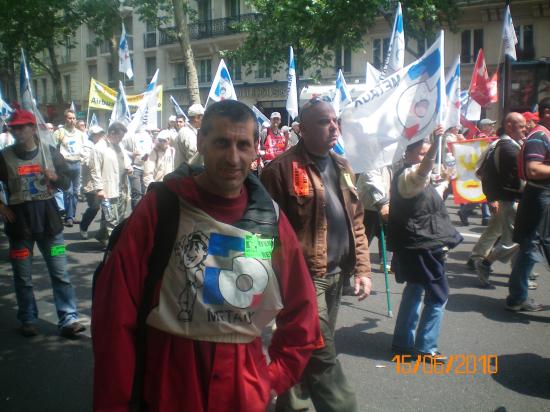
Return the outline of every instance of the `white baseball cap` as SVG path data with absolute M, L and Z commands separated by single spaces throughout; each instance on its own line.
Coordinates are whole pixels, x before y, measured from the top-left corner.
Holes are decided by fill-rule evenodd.
M 171 136 L 171 132 L 168 130 L 163 130 L 156 136 L 157 140 L 162 140 L 169 141 Z
M 282 119 L 281 118 L 281 114 L 278 112 L 274 112 L 272 113 L 271 113 L 270 117 L 271 119 L 276 118 Z
M 90 135 L 99 134 L 100 134 L 104 133 L 104 129 L 98 125 L 92 125 L 94 126 L 90 127 L 89 132 Z
M 205 110 L 203 106 L 200 104 L 194 104 L 190 106 L 188 110 L 188 114 L 191 118 L 191 116 L 203 115 Z
M 170 117 L 169 115 L 168 121 L 170 122 L 174 122 L 176 121 L 176 117 L 175 115 L 171 115 Z

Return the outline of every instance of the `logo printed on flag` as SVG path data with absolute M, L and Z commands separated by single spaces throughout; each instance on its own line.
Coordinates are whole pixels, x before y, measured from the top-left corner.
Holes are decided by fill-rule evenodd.
M 209 93 L 208 98 L 214 101 L 229 100 L 237 100 L 237 96 L 228 70 L 226 65 L 223 59 L 221 59 Z
M 404 57 L 405 45 L 403 25 L 403 20 L 401 4 L 402 3 L 398 2 L 390 43 L 385 62 L 381 75 L 381 80 L 387 76 L 392 74 L 397 71 L 402 69 L 404 65 Z

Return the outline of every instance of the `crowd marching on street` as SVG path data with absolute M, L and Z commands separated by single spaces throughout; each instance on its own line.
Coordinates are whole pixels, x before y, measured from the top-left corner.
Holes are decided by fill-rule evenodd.
M 532 112 L 505 112 L 499 122 L 486 117 L 475 122 L 449 116 L 453 96 L 429 95 L 460 83 L 460 77 L 437 77 L 443 68 L 443 33 L 420 59 L 404 67 L 403 60 L 380 78 L 378 85 L 354 101 L 345 95 L 343 75 L 340 70 L 333 99 L 315 95 L 299 108 L 287 105 L 288 118 L 275 110 L 267 116 L 238 99 L 222 59 L 212 90 L 226 94 L 209 96 L 205 106 L 195 102 L 183 111 L 176 103 L 165 127 L 159 128 L 144 115 L 151 105 L 156 120 L 156 96 L 145 93 L 133 120 L 128 111 L 117 117 L 117 105 L 107 126 L 78 119 L 74 108 L 65 109 L 63 125 L 46 124 L 32 99 L 10 111 L 0 137 L 0 215 L 8 242 L 17 310 L 18 333 L 31 341 L 41 333 L 32 273 L 35 245 L 41 254 L 49 274 L 60 336 L 72 340 L 81 338 L 88 324 L 78 317 L 75 289 L 66 266 L 71 253 L 65 246 L 64 229 L 78 225 L 80 240 L 95 239 L 105 255 L 93 275 L 91 330 L 93 349 L 93 408 L 97 411 L 253 411 L 318 411 L 351 412 L 363 410 L 337 356 L 335 334 L 342 295 L 352 296 L 368 307 L 372 284 L 371 255 L 378 253 L 389 302 L 388 273 L 404 286 L 388 351 L 396 362 L 452 362 L 439 343 L 447 327 L 444 316 L 451 295 L 446 260 L 464 240 L 452 221 L 467 227 L 479 206 L 484 231 L 463 262 L 481 288 L 494 289 L 493 263 L 510 263 L 507 295 L 502 297 L 502 312 L 539 312 L 545 307 L 528 295 L 542 280 L 533 268 L 538 263 L 550 263 L 550 97 L 541 97 Z M 401 127 L 395 137 L 381 132 L 381 114 Z M 394 86 L 401 97 L 413 89 L 410 100 L 377 99 Z M 405 84 L 415 76 L 439 86 L 418 92 L 423 83 Z M 459 207 L 454 220 L 445 206 L 450 195 Z M 465 146 L 481 148 L 478 156 L 458 155 Z M 479 182 L 481 196 L 467 196 L 472 181 Z M 465 184 L 457 171 L 459 166 L 472 172 Z M 357 170 L 357 157 L 368 158 L 369 167 Z M 356 136 L 376 138 L 354 146 Z M 387 160 L 387 141 L 397 147 Z M 83 214 L 76 213 L 78 202 L 87 204 Z M 147 90 L 155 90 L 158 69 Z M 267 350 L 263 347 L 264 332 L 269 331 Z M 95 219 L 99 219 L 99 231 L 90 230 Z M 377 237 L 378 249 L 368 248 Z M 401 82 L 391 82 L 398 71 Z

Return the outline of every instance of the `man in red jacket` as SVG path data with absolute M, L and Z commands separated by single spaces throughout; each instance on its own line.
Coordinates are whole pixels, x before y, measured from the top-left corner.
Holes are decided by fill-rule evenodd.
M 206 110 L 199 134 L 198 149 L 204 157 L 204 169 L 184 165 L 165 183 L 178 197 L 180 202 L 177 234 L 169 262 L 157 287 L 152 309 L 147 317 L 145 366 L 142 401 L 148 411 L 265 411 L 272 396 L 282 393 L 297 382 L 315 347 L 319 347 L 320 335 L 314 288 L 297 239 L 285 215 L 271 199 L 259 181 L 248 173 L 249 165 L 255 157 L 258 134 L 254 113 L 245 105 L 237 101 L 225 100 L 213 104 Z M 94 411 L 129 411 L 134 378 L 136 339 L 136 313 L 141 300 L 157 221 L 156 191 L 152 191 L 142 199 L 127 222 L 118 241 L 97 280 L 93 306 L 92 328 L 95 363 L 94 380 Z M 273 318 L 278 323 L 269 346 L 269 363 L 262 350 L 261 332 Z

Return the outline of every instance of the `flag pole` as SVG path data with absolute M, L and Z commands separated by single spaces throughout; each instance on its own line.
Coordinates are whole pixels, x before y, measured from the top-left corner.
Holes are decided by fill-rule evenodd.
M 507 53 L 504 58 L 504 72 L 503 95 L 503 117 L 509 112 L 510 106 L 510 99 L 511 77 L 511 58 Z M 510 0 L 506 0 L 506 8 L 509 8 Z M 499 61 L 501 59 L 502 49 L 499 54 Z M 504 40 L 502 35 L 501 48 Z M 505 25 L 508 22 L 504 22 Z

